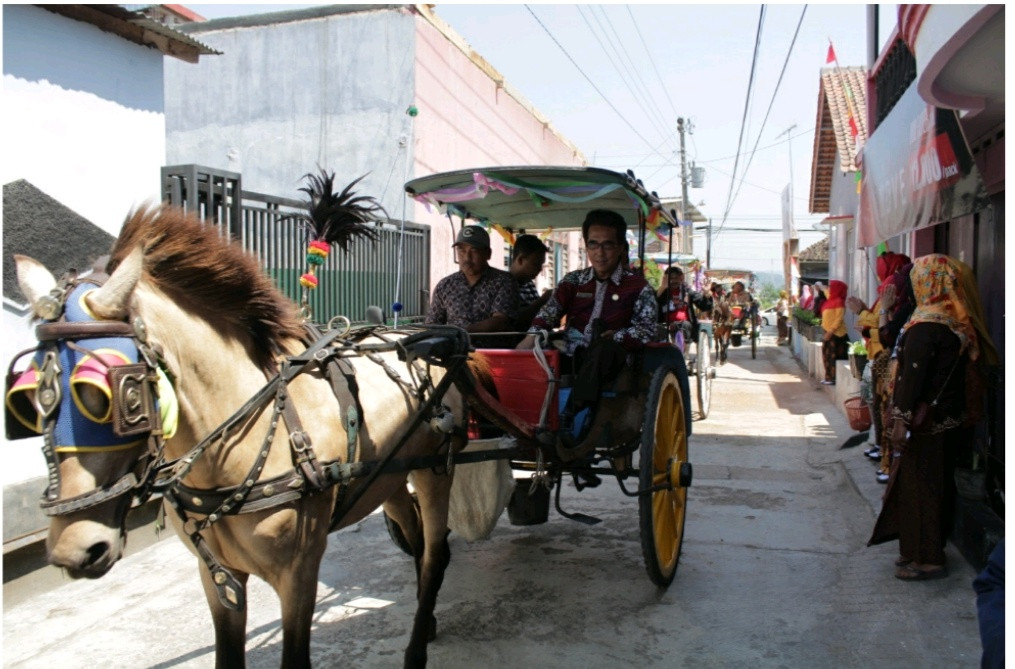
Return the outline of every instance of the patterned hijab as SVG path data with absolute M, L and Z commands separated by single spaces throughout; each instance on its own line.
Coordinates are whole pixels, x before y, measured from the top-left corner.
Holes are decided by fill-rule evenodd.
M 977 334 L 980 351 L 984 363 L 988 365 L 1000 365 L 1000 357 L 986 327 L 986 321 L 979 293 L 979 289 L 974 272 L 967 264 L 957 259 L 953 259 L 954 264 L 959 268 L 959 276 L 963 293 L 966 300 L 967 308 L 970 319 Z
M 978 309 L 980 313 L 974 316 L 973 312 L 979 307 L 978 292 L 975 288 L 975 280 L 970 280 L 973 272 L 964 270 L 957 261 L 943 254 L 930 254 L 916 259 L 910 275 L 916 306 L 905 328 L 909 329 L 915 323 L 937 323 L 947 326 L 960 340 L 960 350 L 968 353 L 970 360 L 978 360 L 981 348 L 981 339 L 986 337 L 985 341 L 996 358 L 996 353 L 982 323 L 982 308 Z

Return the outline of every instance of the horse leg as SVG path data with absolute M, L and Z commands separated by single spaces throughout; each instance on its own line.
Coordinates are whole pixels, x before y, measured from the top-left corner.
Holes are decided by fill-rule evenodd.
M 421 521 L 417 504 L 408 491 L 407 487 L 404 485 L 383 504 L 384 511 L 398 526 L 411 549 L 415 564 L 418 578 L 424 543 Z
M 447 522 L 451 483 L 451 476 L 436 474 L 428 470 L 417 470 L 412 479 L 419 500 L 424 542 L 422 559 L 417 561 L 418 587 L 417 594 L 418 604 L 408 647 L 405 652 L 404 664 L 406 668 L 425 667 L 427 660 L 427 643 L 436 636 L 436 619 L 433 614 L 438 593 L 443 581 L 445 571 L 450 561 L 450 551 L 447 539 L 449 533 Z
M 245 652 L 247 612 L 246 607 L 237 611 L 231 610 L 222 605 L 208 569 L 202 563 L 199 567 L 202 583 L 211 613 L 215 634 L 216 669 L 243 669 L 245 665 Z M 249 574 L 233 572 L 240 582 L 245 588 Z
M 283 636 L 283 646 L 281 668 L 286 669 L 301 669 L 310 667 L 310 640 L 313 615 L 315 609 L 318 578 L 323 549 L 318 552 L 311 546 L 308 551 L 313 554 L 302 559 L 296 558 L 291 567 L 274 586 L 280 599 Z

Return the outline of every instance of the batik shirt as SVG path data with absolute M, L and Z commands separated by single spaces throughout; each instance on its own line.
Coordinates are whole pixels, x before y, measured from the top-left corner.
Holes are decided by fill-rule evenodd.
M 508 272 L 493 268 L 487 267 L 476 283 L 470 286 L 464 274 L 458 271 L 440 280 L 435 287 L 429 312 L 425 320 L 425 324 L 447 324 L 465 328 L 469 325 L 485 320 L 498 313 L 513 317 L 517 307 L 517 284 Z
M 518 282 L 518 286 L 519 306 L 523 307 L 531 304 L 539 299 L 540 295 L 534 280 L 530 280 L 525 282 Z
M 607 280 L 597 280 L 592 267 L 571 272 L 565 275 L 547 302 L 534 319 L 529 334 L 558 327 L 563 317 L 567 317 L 568 338 L 565 352 L 570 355 L 578 346 L 588 346 L 591 342 L 592 324 L 597 318 L 602 320 L 602 331 L 614 330 L 613 340 L 630 350 L 638 349 L 655 338 L 657 305 L 654 293 L 644 278 L 620 265 Z

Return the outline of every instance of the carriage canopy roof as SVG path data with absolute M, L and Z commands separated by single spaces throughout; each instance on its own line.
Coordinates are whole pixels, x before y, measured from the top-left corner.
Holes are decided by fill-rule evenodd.
M 648 229 L 669 228 L 676 225 L 676 215 L 663 209 L 657 195 L 647 190 L 630 171 L 623 174 L 600 168 L 565 166 L 518 166 L 478 168 L 441 173 L 415 179 L 406 183 L 405 190 L 416 200 L 449 214 L 487 224 L 495 224 L 509 230 L 579 230 L 588 211 L 601 208 L 614 210 L 624 216 L 630 230 L 638 230 L 643 220 Z

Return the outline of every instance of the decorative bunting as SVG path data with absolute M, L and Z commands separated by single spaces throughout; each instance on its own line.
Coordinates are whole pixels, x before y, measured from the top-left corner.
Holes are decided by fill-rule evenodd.
M 496 231 L 508 244 L 513 246 L 515 242 L 515 235 L 511 232 L 503 227 L 499 224 L 492 224 L 490 227 Z

